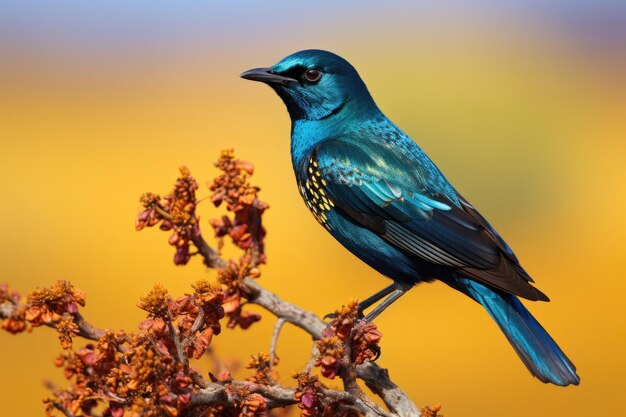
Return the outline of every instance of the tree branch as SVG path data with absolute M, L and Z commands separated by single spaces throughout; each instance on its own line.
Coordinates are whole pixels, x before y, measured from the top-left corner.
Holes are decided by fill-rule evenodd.
M 264 288 L 251 278 L 245 278 L 244 283 L 252 292 L 249 297 L 249 301 L 264 308 L 276 316 L 282 318 L 307 332 L 315 340 L 322 338 L 322 331 L 325 327 L 324 322 L 314 314 L 285 301 L 273 293 Z M 369 362 L 356 367 L 356 376 L 364 381 L 367 386 L 377 395 L 379 396 L 394 415 L 406 417 L 420 416 L 420 412 L 404 391 L 391 381 L 388 371 L 373 363 Z
M 276 352 L 277 348 L 278 339 L 280 334 L 281 329 L 286 321 L 284 318 L 278 318 L 277 322 L 276 322 L 272 336 L 270 347 L 270 366 L 274 366 L 275 361 L 278 357 Z
M 220 254 L 208 244 L 204 239 L 201 234 L 197 234 L 193 233 L 191 237 L 191 240 L 198 250 L 198 251 L 203 258 L 204 262 L 207 267 L 217 269 L 226 267 L 229 263 L 218 255 Z
M 192 398 L 190 405 L 192 407 L 206 407 L 217 404 L 228 404 L 234 406 L 241 400 L 237 397 L 228 394 L 228 387 L 243 388 L 246 392 L 260 394 L 266 401 L 268 408 L 284 407 L 299 403 L 294 399 L 295 393 L 295 389 L 278 385 L 273 385 L 269 386 L 245 381 L 234 381 L 228 384 L 211 383 L 208 387 L 196 393 Z M 363 399 L 357 397 L 347 392 L 327 389 L 321 391 L 321 397 L 327 400 L 340 401 L 361 414 L 366 417 L 392 417 L 393 415 L 386 412 L 377 406 L 366 403 Z
M 105 334 L 105 331 L 99 329 L 87 322 L 79 312 L 73 314 L 73 320 L 75 324 L 79 327 L 79 331 L 78 335 L 86 339 L 97 341 L 101 337 Z M 51 323 L 51 327 L 55 327 L 54 324 Z
M 73 413 L 68 410 L 64 405 L 60 403 L 55 401 L 56 402 L 52 402 L 52 405 L 57 409 L 63 413 L 66 417 L 75 417 Z
M 367 362 L 355 368 L 355 376 L 364 381 L 367 387 L 382 399 L 391 413 L 386 412 L 366 398 L 351 375 L 347 382 L 346 391 L 324 390 L 324 397 L 342 401 L 366 416 L 386 416 L 419 417 L 419 411 L 403 390 L 391 381 L 388 371 L 371 362 Z M 289 322 L 302 329 L 315 340 L 322 338 L 322 331 L 326 326 L 324 322 L 314 314 L 285 301 L 250 278 L 244 278 L 243 283 L 248 291 L 246 296 L 250 303 L 259 305 L 280 319 Z M 229 385 L 248 388 L 250 392 L 262 395 L 268 402 L 268 407 L 278 407 L 295 404 L 294 389 L 278 385 L 269 386 L 243 381 L 233 381 L 226 385 L 208 382 L 197 373 L 190 372 L 195 384 L 201 388 L 192 398 L 191 404 L 201 406 L 215 405 L 224 400 L 234 404 L 237 399 L 229 397 L 224 388 Z M 92 325 L 79 313 L 73 313 L 74 321 L 79 328 L 78 336 L 91 340 L 97 340 L 106 333 Z M 168 323 L 169 328 L 176 346 L 179 362 L 186 364 L 184 348 L 175 329 Z M 0 320 L 11 317 L 16 306 L 4 304 L 4 308 L 0 310 Z M 55 329 L 55 322 L 46 325 Z M 120 350 L 126 350 L 121 345 Z

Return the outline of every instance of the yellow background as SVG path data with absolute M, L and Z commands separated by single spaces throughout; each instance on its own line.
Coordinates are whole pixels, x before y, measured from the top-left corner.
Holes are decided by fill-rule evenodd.
M 625 8 L 616 3 L 580 2 L 505 7 L 482 1 L 469 8 L 406 4 L 382 5 L 367 1 L 330 4 L 282 2 L 191 3 L 114 1 L 99 5 L 76 2 L 4 2 L 0 8 L 0 280 L 22 292 L 66 278 L 88 293 L 85 315 L 98 326 L 133 329 L 143 315 L 134 304 L 157 281 L 177 296 L 199 277 L 214 277 L 195 258 L 188 267 L 174 267 L 166 234 L 153 229 L 136 234 L 133 223 L 142 191 L 168 192 L 181 164 L 186 164 L 202 184 L 217 173 L 212 165 L 221 148 L 234 147 L 239 157 L 253 161 L 257 169 L 254 179 L 272 208 L 266 214 L 268 263 L 259 282 L 288 300 L 322 315 L 354 297 L 364 298 L 388 283 L 342 248 L 313 220 L 297 193 L 289 158 L 289 118 L 280 101 L 269 88 L 237 78 L 247 68 L 270 65 L 293 51 L 313 47 L 333 50 L 356 65 L 383 111 L 424 148 L 452 182 L 501 232 L 551 301 L 528 306 L 576 364 L 582 379 L 580 387 L 558 388 L 533 380 L 485 311 L 440 283 L 418 286 L 376 321 L 383 334 L 380 363 L 419 405 L 443 402 L 445 416 L 549 416 L 618 415 L 623 411 L 625 323 L 626 137 L 624 34 Z M 52 330 L 40 329 L 25 335 L 0 334 L 0 415 L 43 416 L 44 379 L 63 382 L 51 361 L 60 349 Z M 268 314 L 248 331 L 226 331 L 213 341 L 221 357 L 241 357 L 268 349 L 274 319 Z M 287 328 L 278 344 L 283 381 L 306 363 L 310 349 L 309 340 L 297 329 Z M 212 236 L 206 220 L 217 214 L 207 203 L 200 208 L 206 236 Z

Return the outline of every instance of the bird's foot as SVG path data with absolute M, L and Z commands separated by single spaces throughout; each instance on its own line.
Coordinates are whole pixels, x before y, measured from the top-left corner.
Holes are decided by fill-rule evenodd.
M 337 316 L 337 314 L 335 313 L 329 313 L 325 315 L 324 315 L 322 319 L 324 322 L 330 324 Z
M 375 355 L 372 359 L 368 360 L 371 362 L 375 362 L 380 358 L 381 354 L 381 349 L 379 345 L 373 345 L 373 346 L 369 348 L 372 349 L 374 351 Z
M 331 321 L 335 319 L 338 316 L 337 313 L 329 313 L 325 315 L 324 315 L 322 319 L 325 323 L 329 323 L 329 319 Z M 357 321 L 358 321 L 362 320 L 365 316 L 364 317 L 364 313 L 361 309 L 357 309 Z

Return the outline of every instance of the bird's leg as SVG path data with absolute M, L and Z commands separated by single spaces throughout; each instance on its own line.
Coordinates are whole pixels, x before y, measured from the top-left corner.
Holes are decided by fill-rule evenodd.
M 362 319 L 366 322 L 371 322 L 388 307 L 394 302 L 407 292 L 408 288 L 399 287 L 395 287 L 392 293 L 386 298 Z
M 364 300 L 358 304 L 357 308 L 358 316 L 363 318 L 363 311 L 391 293 L 395 290 L 397 284 L 393 283 L 369 297 Z M 330 313 L 326 315 L 325 314 L 324 319 L 333 318 L 335 317 L 335 313 Z
M 361 315 L 363 311 L 382 299 L 392 293 L 396 287 L 396 283 L 392 283 L 392 284 L 388 286 L 369 297 L 359 303 L 356 310 L 360 313 L 358 314 Z

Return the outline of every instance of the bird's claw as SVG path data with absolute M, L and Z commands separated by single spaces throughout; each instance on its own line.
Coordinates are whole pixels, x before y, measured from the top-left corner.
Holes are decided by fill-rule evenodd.
M 325 315 L 324 315 L 322 319 L 325 322 L 327 322 L 327 320 L 331 320 L 335 319 L 338 315 L 335 313 L 329 313 Z M 359 321 L 363 320 L 365 316 L 363 310 L 359 309 L 357 309 L 357 321 Z
M 370 349 L 374 350 L 375 355 L 376 356 L 368 361 L 372 362 L 375 362 L 380 358 L 381 354 L 381 350 L 380 346 L 376 345 L 373 345 Z
M 329 313 L 325 315 L 324 315 L 322 320 L 325 322 L 330 319 L 331 320 L 335 319 L 337 316 L 337 314 L 335 313 Z

